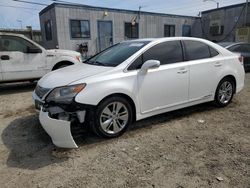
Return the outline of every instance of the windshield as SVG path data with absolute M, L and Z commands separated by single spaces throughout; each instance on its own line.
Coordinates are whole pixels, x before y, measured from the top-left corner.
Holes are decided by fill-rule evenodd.
M 109 66 L 114 67 L 120 64 L 130 57 L 132 55 L 149 43 L 151 41 L 131 41 L 129 42 L 123 42 L 110 47 L 89 59 L 84 62 L 84 63 L 96 65 L 105 66 Z

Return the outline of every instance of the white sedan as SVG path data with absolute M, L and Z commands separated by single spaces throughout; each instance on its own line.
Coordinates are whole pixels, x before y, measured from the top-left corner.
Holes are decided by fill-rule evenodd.
M 51 137 L 54 144 L 59 147 L 72 148 L 77 147 L 72 135 L 72 130 L 78 128 L 82 129 L 87 126 L 91 127 L 95 133 L 101 136 L 111 138 L 119 136 L 124 133 L 132 122 L 138 120 L 162 113 L 210 101 L 214 101 L 220 108 L 226 106 L 231 102 L 233 95 L 243 89 L 245 75 L 243 65 L 242 58 L 219 46 L 209 41 L 196 38 L 175 37 L 171 38 L 149 39 L 143 39 L 123 42 L 115 45 L 89 59 L 82 64 L 68 67 L 46 74 L 38 83 L 38 85 L 33 94 L 33 97 L 37 104 L 41 107 L 39 119 L 43 127 Z

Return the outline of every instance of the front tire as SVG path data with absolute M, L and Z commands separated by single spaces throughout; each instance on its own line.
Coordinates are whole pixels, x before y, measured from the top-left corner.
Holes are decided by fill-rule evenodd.
M 118 96 L 114 96 L 106 99 L 99 104 L 96 110 L 94 119 L 93 130 L 96 134 L 102 137 L 111 138 L 117 137 L 122 135 L 127 129 L 132 122 L 132 108 L 130 104 L 127 100 L 123 98 Z
M 235 84 L 231 78 L 227 77 L 223 79 L 222 79 L 218 85 L 217 88 L 214 101 L 217 106 L 220 107 L 224 107 L 226 106 L 232 101 L 234 93 L 235 88 Z

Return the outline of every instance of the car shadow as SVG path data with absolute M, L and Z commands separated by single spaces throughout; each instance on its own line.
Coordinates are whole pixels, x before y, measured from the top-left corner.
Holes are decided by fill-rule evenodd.
M 34 90 L 35 86 L 36 86 L 37 82 L 33 81 L 35 82 L 21 82 L 15 83 L 17 82 L 13 83 L 0 83 L 0 95 L 4 95 L 13 94 L 17 93 L 30 91 Z
M 77 154 L 78 150 L 74 149 L 64 149 L 56 148 L 52 143 L 50 138 L 40 125 L 37 114 L 16 119 L 9 124 L 3 131 L 1 136 L 2 138 L 3 144 L 7 147 L 10 152 L 7 161 L 7 165 L 10 167 L 15 167 L 25 169 L 29 169 L 33 170 L 56 163 L 60 163 L 72 158 Z M 125 139 L 136 136 L 138 131 L 142 128 L 151 128 L 160 124 L 182 117 L 188 116 L 196 113 L 213 110 L 215 107 L 209 103 L 199 105 L 154 116 L 137 122 L 132 125 L 129 131 L 122 136 L 123 139 Z M 96 136 L 92 133 L 88 131 L 86 131 L 75 137 L 75 141 L 81 150 L 81 147 L 89 148 L 96 147 L 96 145 L 111 143 L 120 138 L 110 139 L 103 139 Z
M 137 131 L 139 131 L 143 129 L 150 129 L 162 123 L 166 123 L 173 120 L 183 117 L 186 117 L 192 115 L 196 113 L 204 112 L 216 109 L 216 107 L 210 102 L 206 103 L 205 103 L 185 108 L 165 113 L 153 116 L 136 122 L 130 126 L 128 130 L 122 137 L 126 139 L 126 138 L 135 136 L 137 135 Z M 119 138 L 110 139 L 106 139 L 98 137 L 92 133 L 88 131 L 82 134 L 82 136 L 78 136 L 75 140 L 78 146 L 81 147 L 88 145 L 104 142 L 106 143 Z
M 52 155 L 55 148 L 52 143 L 50 138 L 40 125 L 37 114 L 32 115 L 16 119 L 9 124 L 3 131 L 1 136 L 3 144 L 7 147 L 10 152 L 7 159 L 7 166 L 34 170 L 54 163 L 58 163 L 67 159 L 63 158 L 57 158 Z

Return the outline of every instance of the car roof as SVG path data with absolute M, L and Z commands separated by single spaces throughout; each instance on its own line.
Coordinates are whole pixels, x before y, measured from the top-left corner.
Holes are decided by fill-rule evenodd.
M 180 40 L 189 40 L 204 41 L 208 41 L 206 40 L 201 38 L 189 37 L 164 37 L 160 38 L 145 38 L 139 39 L 129 40 L 127 41 L 134 42 L 144 42 L 148 41 L 153 42 L 161 42 L 165 41 Z

